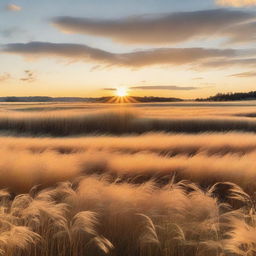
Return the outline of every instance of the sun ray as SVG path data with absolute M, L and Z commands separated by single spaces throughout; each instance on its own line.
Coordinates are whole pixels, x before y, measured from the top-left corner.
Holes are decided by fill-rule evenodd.
M 108 99 L 107 103 L 121 104 L 134 103 L 138 103 L 138 101 L 134 98 L 131 96 L 129 96 L 129 92 L 127 88 L 123 87 L 119 87 L 118 89 L 117 87 L 114 93 L 114 96 L 109 99 Z

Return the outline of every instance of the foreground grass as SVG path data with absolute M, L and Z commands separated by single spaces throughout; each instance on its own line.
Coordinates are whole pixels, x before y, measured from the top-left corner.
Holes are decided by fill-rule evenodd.
M 139 256 L 254 256 L 256 252 L 256 203 L 255 198 L 256 180 L 256 122 L 254 118 L 235 116 L 240 110 L 227 109 L 227 116 L 222 115 L 217 108 L 190 110 L 190 114 L 180 117 L 180 113 L 187 113 L 188 108 L 172 110 L 171 116 L 169 107 L 152 105 L 149 112 L 148 106 L 135 115 L 125 111 L 89 111 L 85 113 L 58 112 L 41 114 L 37 111 L 25 113 L 5 111 L 0 106 L 0 132 L 14 136 L 0 136 L 0 256 L 79 256 L 84 255 Z M 71 138 L 67 135 L 87 135 Z M 197 120 L 192 117 L 198 112 Z M 149 114 L 142 114 L 144 110 Z
M 161 188 L 153 181 L 137 185 L 115 181 L 111 183 L 106 176 L 86 176 L 72 183 L 61 183 L 57 186 L 41 190 L 35 187 L 28 194 L 10 195 L 6 190 L 2 190 L 0 194 L 1 223 L 0 228 L 0 254 L 8 256 L 13 255 L 41 256 L 70 255 L 174 255 L 254 255 L 256 244 L 255 236 L 256 232 L 254 200 L 233 183 L 218 183 L 206 190 L 201 189 L 193 183 L 183 181 L 178 183 L 171 182 Z M 225 189 L 225 198 L 219 195 Z

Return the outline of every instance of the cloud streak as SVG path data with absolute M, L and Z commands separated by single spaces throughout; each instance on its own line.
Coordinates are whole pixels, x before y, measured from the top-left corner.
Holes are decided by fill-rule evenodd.
M 228 39 L 228 43 L 241 43 L 252 42 L 256 41 L 256 22 L 254 21 L 252 22 L 244 23 L 236 25 L 225 30 L 225 35 L 226 35 Z
M 69 33 L 90 35 L 104 37 L 112 39 L 114 41 L 129 44 L 164 44 L 177 43 L 190 40 L 212 38 L 218 36 L 225 37 L 240 38 L 239 31 L 235 29 L 228 30 L 242 23 L 248 22 L 256 16 L 252 13 L 238 10 L 217 9 L 215 10 L 208 10 L 188 12 L 182 12 L 157 15 L 149 15 L 129 17 L 120 19 L 107 20 L 99 19 L 81 18 L 66 16 L 56 17 L 52 19 L 53 25 L 63 32 Z
M 2 46 L 1 52 L 4 53 L 19 55 L 29 59 L 48 58 L 60 58 L 67 59 L 70 61 L 92 62 L 108 66 L 114 66 L 135 68 L 139 68 L 154 65 L 190 65 L 199 66 L 218 67 L 229 62 L 238 62 L 238 59 L 249 54 L 252 55 L 253 51 L 247 51 L 231 49 L 218 49 L 196 48 L 158 48 L 141 51 L 137 51 L 125 53 L 114 53 L 95 48 L 90 47 L 86 45 L 76 44 L 67 44 L 43 42 L 31 42 L 27 43 L 7 44 Z M 254 64 L 256 63 L 254 59 Z
M 253 68 L 251 67 L 256 67 L 256 58 L 254 57 L 255 58 L 251 57 L 253 58 L 233 58 L 227 59 L 229 58 L 223 59 L 225 58 L 221 59 L 212 61 L 208 61 L 202 64 L 206 69 L 209 68 L 230 67 L 235 66 L 244 67 L 248 67 Z
M 118 89 L 114 88 L 104 88 L 101 90 L 108 91 L 116 91 Z
M 216 2 L 218 5 L 227 6 L 241 7 L 246 6 L 251 6 L 256 5 L 256 0 L 216 0 Z
M 256 77 L 256 72 L 254 71 L 250 71 L 248 72 L 244 72 L 231 75 L 231 77 L 238 77 L 243 78 L 252 77 Z
M 12 76 L 8 73 L 2 73 L 4 74 L 0 74 L 0 82 L 3 82 L 9 80 L 11 77 Z
M 13 12 L 17 12 L 22 10 L 21 6 L 20 6 L 13 4 L 8 4 L 6 7 L 7 10 Z
M 21 79 L 20 77 L 20 81 L 25 82 L 26 82 L 30 83 L 35 81 L 36 80 L 35 73 L 33 71 L 29 70 L 25 70 L 24 72 L 25 74 Z
M 202 89 L 199 87 L 178 86 L 172 85 L 155 85 L 151 86 L 133 86 L 128 88 L 131 90 L 182 90 L 180 91 L 187 90 L 193 90 Z M 108 91 L 115 91 L 118 89 L 114 88 L 104 88 L 101 90 Z
M 188 87 L 182 86 L 168 85 L 170 86 L 166 85 L 155 85 L 153 86 L 138 86 L 130 87 L 130 89 L 141 90 L 186 90 L 184 91 L 189 90 L 195 90 L 200 89 L 202 88 L 196 87 L 190 87 L 192 86 Z

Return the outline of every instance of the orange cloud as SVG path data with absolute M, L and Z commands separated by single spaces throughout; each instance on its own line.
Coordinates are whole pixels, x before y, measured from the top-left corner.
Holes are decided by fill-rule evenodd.
M 247 72 L 237 73 L 230 76 L 234 77 L 245 78 L 252 77 L 256 77 L 256 72 L 254 71 L 249 71 Z
M 2 73 L 4 74 L 0 74 L 0 82 L 6 81 L 10 79 L 11 77 L 12 76 L 8 73 Z
M 256 0 L 217 0 L 216 2 L 218 5 L 227 6 L 241 7 L 246 6 L 251 6 L 256 5 Z
M 139 90 L 172 90 L 170 91 L 177 90 L 183 91 L 190 90 L 194 90 L 201 89 L 200 87 L 184 86 L 168 85 L 154 85 L 152 86 L 138 86 L 130 87 L 130 89 Z
M 6 8 L 7 8 L 8 11 L 12 11 L 16 12 L 21 11 L 22 8 L 20 6 L 13 4 L 8 4 Z

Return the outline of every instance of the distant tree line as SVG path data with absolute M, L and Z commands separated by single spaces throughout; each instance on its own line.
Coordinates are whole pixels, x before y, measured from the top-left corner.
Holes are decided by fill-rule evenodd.
M 101 97 L 97 98 L 75 97 L 49 97 L 45 96 L 19 97 L 12 96 L 10 97 L 0 97 L 0 102 L 90 102 L 99 103 L 110 102 L 113 97 Z M 256 91 L 252 91 L 245 93 L 240 92 L 238 93 L 219 93 L 213 96 L 206 98 L 198 98 L 194 100 L 198 101 L 231 101 L 252 100 L 256 100 Z M 145 103 L 156 102 L 179 102 L 184 101 L 183 99 L 171 97 L 161 97 L 150 96 L 146 97 L 129 97 L 139 102 Z
M 73 97 L 51 97 L 43 96 L 19 97 L 11 96 L 9 97 L 0 97 L 0 102 L 90 102 L 101 103 L 108 102 L 114 97 L 105 97 L 93 98 Z M 182 99 L 176 98 L 156 97 L 153 96 L 149 97 L 130 97 L 136 100 L 138 102 L 175 102 L 182 101 Z
M 256 91 L 250 91 L 252 92 L 242 93 L 243 92 L 235 93 L 219 93 L 214 96 L 213 96 L 206 98 L 197 98 L 196 101 L 233 101 L 250 100 L 256 100 Z
M 178 98 L 164 97 L 158 97 L 151 96 L 147 97 L 132 97 L 139 102 L 176 102 L 183 101 L 183 100 Z

